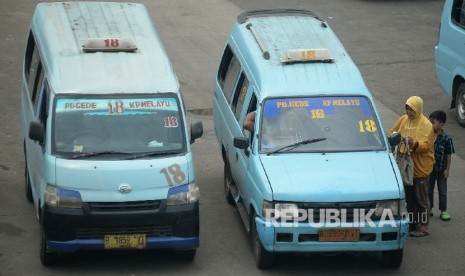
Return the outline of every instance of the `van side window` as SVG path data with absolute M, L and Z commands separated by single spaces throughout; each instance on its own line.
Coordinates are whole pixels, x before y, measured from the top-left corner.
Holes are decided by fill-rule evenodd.
M 460 27 L 465 28 L 465 8 L 464 1 L 462 0 L 455 0 L 453 4 L 452 11 L 452 22 L 460 26 Z
M 40 98 L 39 106 L 38 111 L 38 122 L 43 126 L 45 131 L 47 124 L 48 113 L 49 103 L 49 89 L 48 84 L 45 80 L 44 82 L 39 84 L 39 89 L 40 93 L 38 93 L 37 98 Z
M 233 89 L 240 71 L 240 65 L 237 59 L 234 55 L 229 46 L 227 46 L 224 53 L 223 58 L 221 62 L 218 76 L 218 80 L 225 96 L 228 102 L 230 101 L 232 95 Z
M 38 52 L 36 47 L 35 47 L 32 54 L 29 69 L 26 74 L 28 85 L 28 89 L 32 100 L 34 101 L 35 97 L 35 91 L 37 90 L 38 80 L 38 75 L 40 75 L 42 70 L 41 71 L 42 68 Z
M 35 72 L 37 68 L 38 64 L 38 61 L 34 36 L 33 37 L 32 30 L 29 35 L 28 41 L 25 54 L 24 62 L 24 73 L 26 77 L 27 82 L 29 83 L 29 78 L 31 70 L 31 68 Z M 35 66 L 32 66 L 33 60 L 37 60 Z M 37 58 L 34 58 L 34 54 L 35 56 Z
M 255 112 L 257 108 L 257 99 L 255 94 L 252 94 L 252 96 L 249 104 L 247 108 L 247 113 L 245 114 L 248 114 L 252 112 Z M 249 138 L 250 140 L 250 145 L 252 145 L 254 140 L 254 136 L 256 131 L 255 132 L 255 129 L 253 133 L 248 132 L 251 134 Z M 246 137 L 248 136 L 247 133 L 248 134 L 246 130 Z
M 31 101 L 33 102 L 34 112 L 36 112 L 39 98 L 39 92 L 43 80 L 44 74 L 38 51 L 33 34 L 30 32 L 26 49 L 24 65 L 24 72 L 27 82 L 28 90 Z
M 238 120 L 239 120 L 243 105 L 247 92 L 249 84 L 249 80 L 247 78 L 244 73 L 242 73 L 239 79 L 239 81 L 237 85 L 232 104 L 232 109 L 235 115 L 237 121 Z
M 40 90 L 42 86 L 44 78 L 44 69 L 43 71 L 42 66 L 39 61 L 39 65 L 37 70 L 37 74 L 34 79 L 35 79 L 33 88 L 34 89 L 29 91 L 32 92 L 32 96 L 33 106 L 34 112 L 36 112 L 39 100 L 40 93 L 41 91 Z

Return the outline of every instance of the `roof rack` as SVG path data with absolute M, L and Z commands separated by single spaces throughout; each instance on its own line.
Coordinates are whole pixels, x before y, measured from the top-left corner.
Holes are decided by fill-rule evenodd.
M 300 15 L 309 16 L 313 17 L 322 22 L 323 27 L 327 27 L 326 26 L 325 20 L 321 18 L 314 13 L 310 11 L 306 10 L 294 9 L 266 9 L 264 10 L 252 10 L 241 13 L 238 17 L 237 20 L 239 24 L 242 24 L 246 22 L 248 18 L 254 17 L 275 16 L 282 16 L 295 14 L 296 15 Z
M 251 23 L 250 23 L 246 25 L 246 28 L 251 31 L 251 32 L 258 44 L 260 48 L 263 53 L 263 58 L 267 60 L 271 59 L 270 58 L 270 56 L 269 52 L 260 38 L 254 27 L 253 27 Z

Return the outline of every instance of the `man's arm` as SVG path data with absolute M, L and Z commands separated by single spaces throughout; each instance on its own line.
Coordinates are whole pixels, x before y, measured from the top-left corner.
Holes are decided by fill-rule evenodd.
M 251 132 L 252 133 L 254 132 L 254 128 L 255 122 L 256 112 L 254 111 L 249 113 L 248 113 L 245 119 L 244 118 L 243 128 Z

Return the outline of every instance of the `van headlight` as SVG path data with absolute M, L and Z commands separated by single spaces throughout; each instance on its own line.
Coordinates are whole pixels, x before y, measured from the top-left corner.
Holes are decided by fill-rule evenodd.
M 80 193 L 77 191 L 65 189 L 50 185 L 47 185 L 45 191 L 45 203 L 49 206 L 55 207 L 68 208 L 77 209 L 82 208 L 82 201 Z
M 263 209 L 262 213 L 265 218 L 279 218 L 279 217 L 291 219 L 289 218 L 296 218 L 299 216 L 299 212 L 298 205 L 295 203 L 278 202 L 274 203 L 275 202 L 264 201 L 263 204 Z
M 185 204 L 194 203 L 198 201 L 200 195 L 198 186 L 194 183 L 191 183 L 191 184 L 176 186 L 169 189 L 167 199 L 167 205 L 180 205 Z
M 285 218 L 297 218 L 299 215 L 298 207 L 297 204 L 293 203 L 275 203 L 275 208 L 276 213 L 280 215 L 280 217 Z
M 405 202 L 405 200 L 391 200 L 387 201 L 383 201 L 377 202 L 376 207 L 375 215 L 379 217 L 381 217 L 385 212 L 384 216 L 389 218 L 389 214 L 388 212 L 394 216 L 398 216 L 403 213 L 402 212 L 401 207 L 407 205 L 403 204 L 402 206 L 402 202 L 406 203 Z

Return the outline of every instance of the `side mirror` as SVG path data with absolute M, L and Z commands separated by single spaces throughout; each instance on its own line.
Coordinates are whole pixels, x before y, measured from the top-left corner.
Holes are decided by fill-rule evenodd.
M 235 147 L 240 149 L 244 149 L 244 150 L 248 148 L 250 144 L 249 143 L 249 139 L 245 137 L 235 137 L 233 141 L 234 148 Z
M 31 122 L 29 128 L 29 137 L 30 139 L 38 142 L 43 145 L 45 132 L 43 127 L 40 123 L 36 122 Z
M 397 145 L 401 142 L 401 138 L 402 138 L 401 134 L 396 132 L 397 133 L 394 133 L 390 136 L 388 137 L 388 141 L 391 147 L 395 147 Z
M 201 121 L 194 122 L 196 123 L 191 124 L 190 138 L 190 142 L 192 145 L 196 139 L 201 137 L 203 134 L 203 125 Z

